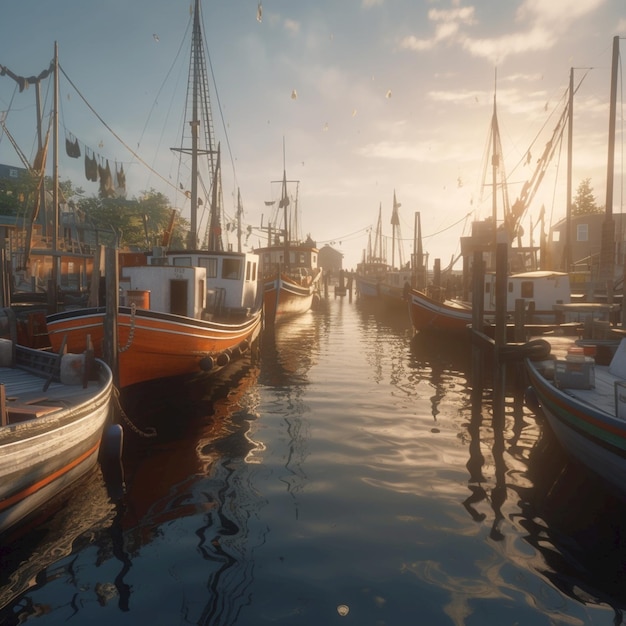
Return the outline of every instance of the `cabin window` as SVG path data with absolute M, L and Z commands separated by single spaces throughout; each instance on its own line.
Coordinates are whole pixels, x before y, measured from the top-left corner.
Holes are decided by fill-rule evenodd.
M 534 286 L 532 281 L 523 281 L 521 284 L 521 297 L 526 299 L 527 298 L 534 298 Z
M 253 263 L 252 266 L 252 281 L 256 281 L 257 279 L 257 263 Z
M 577 227 L 577 241 L 581 241 L 583 242 L 588 241 L 588 224 L 578 224 Z
M 252 264 L 249 260 L 246 265 L 246 281 L 250 281 L 251 277 L 251 266 Z
M 300 265 L 304 265 L 305 263 L 305 255 L 304 253 L 300 253 L 299 256 L 299 263 Z
M 206 268 L 206 278 L 217 278 L 217 258 L 213 257 L 208 258 L 199 258 L 199 266 Z
M 173 265 L 176 266 L 184 266 L 189 267 L 192 265 L 191 261 L 191 257 L 186 257 L 188 256 L 182 257 L 183 256 L 179 257 L 174 257 L 173 260 Z
M 222 278 L 227 279 L 232 279 L 236 280 L 241 278 L 241 259 L 230 259 L 226 258 L 228 259 L 224 259 L 222 267 Z
M 18 170 L 14 168 L 9 168 L 9 178 L 17 179 L 18 177 Z

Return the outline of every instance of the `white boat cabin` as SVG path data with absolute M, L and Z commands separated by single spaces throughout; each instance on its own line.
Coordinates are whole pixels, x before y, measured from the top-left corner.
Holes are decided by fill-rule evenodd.
M 254 308 L 257 301 L 259 259 L 257 254 L 248 253 L 193 251 L 170 252 L 161 255 L 158 250 L 156 254 L 147 257 L 148 264 L 123 265 L 120 270 L 120 304 L 129 306 L 133 302 L 142 308 L 167 313 L 177 314 L 200 319 L 209 315 L 250 310 Z
M 537 311 L 552 311 L 555 304 L 566 304 L 571 302 L 571 291 L 569 275 L 567 273 L 551 271 L 532 271 L 516 274 L 512 274 L 507 277 L 507 311 L 514 311 L 516 300 L 524 299 L 527 309 L 530 305 Z M 484 284 L 484 311 L 493 311 L 496 307 L 496 274 L 486 274 Z
M 316 247 L 304 244 L 305 245 L 292 245 L 289 249 L 289 271 L 293 274 L 297 274 L 302 278 L 316 274 L 318 269 L 318 261 L 319 251 Z M 261 275 L 265 277 L 269 276 L 276 272 L 280 266 L 285 271 L 285 247 L 277 246 L 256 249 L 256 253 L 259 255 L 261 267 Z

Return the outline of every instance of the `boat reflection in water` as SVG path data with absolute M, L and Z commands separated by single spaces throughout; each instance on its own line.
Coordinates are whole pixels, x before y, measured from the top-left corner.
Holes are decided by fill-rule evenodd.
M 22 558 L 27 560 L 31 568 L 22 572 L 19 554 L 10 560 L 10 572 L 3 554 L 1 597 L 5 606 L 0 612 L 0 623 L 17 624 L 41 612 L 51 614 L 58 622 L 73 619 L 85 624 L 102 617 L 101 607 L 114 602 L 122 612 L 133 612 L 137 619 L 151 615 L 150 599 L 155 593 L 171 599 L 171 614 L 195 624 L 234 624 L 239 611 L 248 601 L 247 590 L 253 579 L 254 548 L 264 542 L 265 529 L 255 521 L 263 504 L 252 484 L 257 456 L 264 447 L 250 437 L 250 424 L 257 419 L 255 386 L 259 373 L 258 365 L 249 362 L 215 380 L 203 390 L 178 390 L 178 398 L 193 397 L 194 415 L 181 414 L 182 409 L 163 404 L 161 416 L 153 409 L 149 419 L 155 430 L 127 430 L 124 459 L 127 494 L 117 511 L 109 502 L 103 484 L 85 485 L 80 499 L 73 499 L 46 527 L 35 531 L 23 541 Z M 52 546 L 36 541 L 39 533 L 50 539 L 58 523 L 58 542 Z M 27 588 L 41 590 L 50 603 L 40 607 Z M 140 433 L 151 432 L 154 436 L 141 438 Z M 180 424 L 175 432 L 170 426 L 173 422 Z
M 623 583 L 626 569 L 626 502 L 614 494 L 606 484 L 579 464 L 570 460 L 546 425 L 541 438 L 532 450 L 528 462 L 528 475 L 533 486 L 518 490 L 522 517 L 517 521 L 527 532 L 525 539 L 544 558 L 536 563 L 536 569 L 560 591 L 583 605 L 593 607 L 610 606 L 615 613 L 614 624 L 622 624 L 626 607 L 626 588 Z
M 28 617 L 47 612 L 47 608 L 30 602 L 27 595 L 30 589 L 42 587 L 56 579 L 67 577 L 72 565 L 72 553 L 83 548 L 107 533 L 115 518 L 115 505 L 111 503 L 101 472 L 95 467 L 69 490 L 55 499 L 43 510 L 41 518 L 34 517 L 28 524 L 4 535 L 0 540 L 0 624 L 19 623 Z M 8 616 L 11 612 L 15 621 L 11 622 Z M 14 603 L 15 609 L 5 608 Z
M 310 429 L 309 415 L 311 411 L 305 400 L 306 390 L 309 384 L 308 373 L 319 357 L 320 336 L 324 331 L 324 312 L 319 308 L 314 311 L 308 311 L 279 325 L 267 327 L 263 333 L 261 357 L 262 365 L 259 383 L 268 390 L 272 415 L 281 421 L 279 429 L 284 432 L 284 441 L 287 449 L 278 456 L 285 461 L 283 466 L 274 470 L 279 480 L 286 488 L 293 514 L 298 520 L 300 510 L 299 495 L 305 488 L 307 477 L 303 468 L 309 453 Z M 310 320 L 315 316 L 321 318 L 321 322 Z

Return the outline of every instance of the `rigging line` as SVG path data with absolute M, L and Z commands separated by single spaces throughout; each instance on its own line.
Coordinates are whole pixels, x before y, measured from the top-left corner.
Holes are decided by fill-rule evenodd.
M 448 226 L 436 232 L 429 235 L 423 235 L 422 238 L 425 239 L 436 236 L 456 226 L 462 222 L 470 217 L 474 212 L 469 212 L 456 222 L 455 222 Z
M 369 225 L 356 231 L 354 231 L 343 236 L 338 236 L 331 239 L 323 240 L 318 240 L 318 243 L 331 243 L 329 242 L 334 241 L 343 240 L 341 241 L 347 240 L 351 237 L 365 233 L 373 229 L 373 225 Z
M 139 148 L 144 135 L 153 112 L 158 102 L 159 97 L 163 90 L 181 54 L 187 35 L 191 21 L 188 24 L 186 32 L 182 39 L 178 50 L 170 67 L 165 76 L 162 83 L 157 92 L 140 135 L 137 145 Z
M 218 90 L 210 53 L 206 38 L 206 29 L 203 29 L 204 44 L 213 83 L 217 103 L 225 139 L 233 173 L 235 189 L 237 185 L 237 180 L 236 171 L 228 134 Z
M 172 182 L 168 180 L 155 170 L 148 164 L 125 142 L 118 136 L 88 102 L 71 80 L 62 67 L 59 65 L 62 73 L 79 96 L 91 111 L 105 127 L 135 158 L 165 183 L 176 190 L 176 186 Z

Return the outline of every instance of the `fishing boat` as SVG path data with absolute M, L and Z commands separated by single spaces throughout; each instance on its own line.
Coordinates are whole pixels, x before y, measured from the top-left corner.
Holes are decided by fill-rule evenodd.
M 626 339 L 622 339 L 607 365 L 600 364 L 592 357 L 585 354 L 585 348 L 569 348 L 565 359 L 552 358 L 548 360 L 534 361 L 529 359 L 525 361 L 529 382 L 526 401 L 531 408 L 543 414 L 559 442 L 569 455 L 605 480 L 622 494 L 626 496 Z
M 405 265 L 403 261 L 402 242 L 398 209 L 402 205 L 396 201 L 396 194 L 394 189 L 391 223 L 392 227 L 392 257 L 391 264 L 387 264 L 387 259 L 383 244 L 381 212 L 381 206 L 379 210 L 378 219 L 373 248 L 370 240 L 362 262 L 358 264 L 355 279 L 357 293 L 361 298 L 379 302 L 391 308 L 406 308 L 407 304 L 408 290 L 412 284 L 413 272 L 410 267 L 410 263 Z M 396 267 L 395 259 L 397 247 L 399 263 Z
M 564 321 L 564 316 L 554 308 L 571 302 L 571 291 L 568 273 L 542 270 L 510 274 L 507 278 L 507 316 L 514 316 L 517 301 L 523 300 L 526 313 L 526 322 L 537 324 L 555 324 L 557 319 Z M 409 294 L 409 313 L 413 327 L 416 332 L 427 331 L 464 333 L 472 322 L 472 302 L 457 299 L 435 300 L 421 291 L 412 288 Z M 495 321 L 495 273 L 485 275 L 483 295 L 484 322 L 492 325 Z
M 259 286 L 259 256 L 253 253 L 241 251 L 241 239 L 237 251 L 224 248 L 221 224 L 221 164 L 220 149 L 213 136 L 208 97 L 207 75 L 200 15 L 200 1 L 195 0 L 190 70 L 186 111 L 193 111 L 189 127 L 201 130 L 190 134 L 191 146 L 182 145 L 177 151 L 191 157 L 191 189 L 190 194 L 191 218 L 187 249 L 173 250 L 161 245 L 147 252 L 119 254 L 119 306 L 115 306 L 117 345 L 108 347 L 108 353 L 118 352 L 118 385 L 122 389 L 148 381 L 184 376 L 211 375 L 248 351 L 259 336 L 262 323 L 263 303 Z M 81 350 L 90 342 L 98 356 L 107 353 L 104 325 L 107 307 L 102 305 L 63 311 L 47 316 L 47 327 L 51 345 L 56 351 L 64 340 L 70 350 Z M 197 208 L 206 204 L 199 194 L 200 156 L 211 181 L 209 193 L 210 214 L 205 241 L 199 245 Z M 106 295 L 109 300 L 118 296 L 116 289 Z
M 90 353 L 75 354 L 67 353 L 56 354 L 19 345 L 10 339 L 2 338 L 0 342 L 0 533 L 4 533 L 38 512 L 55 497 L 94 467 L 97 462 L 106 425 L 111 415 L 113 387 L 112 371 L 102 360 L 90 358 Z
M 496 298 L 496 251 L 499 243 L 507 243 L 506 275 L 507 285 L 506 315 L 515 313 L 516 301 L 523 299 L 530 323 L 556 324 L 563 316 L 554 310 L 554 305 L 568 305 L 572 298 L 569 274 L 564 271 L 555 271 L 550 267 L 541 268 L 537 257 L 542 246 L 523 246 L 521 242 L 523 231 L 521 221 L 537 192 L 567 124 L 569 110 L 566 106 L 560 116 L 529 180 L 524 183 L 516 200 L 510 204 L 497 111 L 495 94 L 487 146 L 484 172 L 487 173 L 487 163 L 491 163 L 491 181 L 483 180 L 483 188 L 490 189 L 492 204 L 490 217 L 473 222 L 471 235 L 460 239 L 463 260 L 462 293 L 460 298 L 446 296 L 440 284 L 433 284 L 430 288 L 411 289 L 408 297 L 410 314 L 415 331 L 464 331 L 471 322 L 474 302 L 481 303 L 486 323 L 494 323 Z M 477 272 L 483 274 L 482 294 L 473 294 L 469 288 L 471 275 Z M 543 226 L 544 210 L 537 221 Z M 474 265 L 481 264 L 485 269 Z
M 277 209 L 283 209 L 283 229 L 272 230 L 271 222 L 267 228 L 269 245 L 255 249 L 260 258 L 260 267 L 263 295 L 265 322 L 269 325 L 280 323 L 295 315 L 309 311 L 320 297 L 321 269 L 318 265 L 319 248 L 309 235 L 304 241 L 297 236 L 298 197 L 297 191 L 294 203 L 288 194 L 286 171 L 284 167 L 280 200 Z

